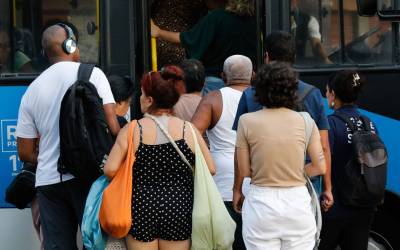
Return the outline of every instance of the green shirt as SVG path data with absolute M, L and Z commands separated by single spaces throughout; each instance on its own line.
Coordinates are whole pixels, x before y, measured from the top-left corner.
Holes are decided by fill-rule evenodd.
M 186 52 L 190 58 L 195 58 L 199 60 L 204 64 L 207 75 L 218 76 L 222 72 L 223 64 L 227 57 L 238 54 L 246 56 L 250 58 L 254 65 L 256 61 L 257 35 L 256 34 L 256 21 L 254 16 L 239 16 L 222 9 L 216 9 L 205 16 L 192 28 L 188 31 L 180 33 L 180 37 L 181 45 L 185 48 Z

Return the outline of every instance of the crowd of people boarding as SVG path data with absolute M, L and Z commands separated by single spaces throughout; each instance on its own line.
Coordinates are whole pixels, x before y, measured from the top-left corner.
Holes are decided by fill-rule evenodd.
M 106 122 L 116 140 L 104 167 L 104 175 L 112 182 L 126 158 L 133 153 L 135 158 L 132 168 L 131 226 L 128 233 L 120 241 L 127 249 L 150 250 L 178 250 L 191 249 L 193 207 L 195 196 L 193 167 L 197 166 L 198 151 L 203 157 L 227 211 L 236 225 L 232 244 L 229 249 L 239 250 L 294 249 L 305 250 L 310 249 L 367 249 L 369 229 L 373 219 L 375 208 L 360 209 L 343 204 L 337 191 L 346 163 L 351 157 L 351 132 L 345 122 L 333 115 L 327 116 L 325 101 L 334 112 L 347 114 L 355 126 L 362 126 L 359 110 L 355 104 L 364 84 L 364 78 L 354 70 L 342 70 L 333 75 L 326 84 L 326 101 L 320 90 L 300 80 L 293 66 L 297 49 L 294 39 L 288 32 L 276 31 L 268 35 L 264 42 L 265 52 L 263 65 L 255 69 L 255 41 L 249 38 L 256 35 L 251 1 L 231 0 L 226 6 L 212 11 L 189 31 L 178 33 L 165 31 L 152 24 L 152 36 L 182 45 L 190 58 L 177 65 L 166 65 L 158 71 L 145 72 L 140 81 L 140 103 L 132 103 L 133 85 L 129 78 L 113 75 L 108 77 L 96 66 L 90 78 L 102 100 Z M 42 45 L 51 66 L 40 75 L 28 88 L 21 101 L 17 129 L 19 158 L 23 161 L 37 164 L 36 183 L 43 249 L 77 249 L 76 236 L 78 227 L 81 223 L 86 200 L 91 186 L 81 183 L 69 173 L 61 174 L 57 171 L 57 162 L 60 153 L 59 122 L 61 100 L 67 90 L 77 79 L 79 64 L 79 49 L 72 51 L 64 49 L 67 27 L 55 24 L 44 31 Z M 309 191 L 306 186 L 308 176 L 312 179 L 315 189 L 319 196 L 323 219 L 320 240 L 316 239 L 318 229 Z M 137 120 L 126 118 L 130 105 L 139 105 L 144 117 Z M 132 122 L 136 123 L 133 133 L 133 151 L 128 151 L 129 128 Z M 311 134 L 307 134 L 307 123 L 311 126 Z

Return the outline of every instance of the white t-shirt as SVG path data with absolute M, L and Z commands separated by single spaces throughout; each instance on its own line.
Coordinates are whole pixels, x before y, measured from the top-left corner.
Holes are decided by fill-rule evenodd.
M 317 20 L 314 16 L 310 16 L 310 19 L 308 23 L 308 34 L 310 38 L 315 38 L 321 40 L 321 35 L 319 29 L 320 29 L 319 24 Z
M 18 116 L 17 129 L 16 133 L 18 137 L 27 139 L 40 137 L 38 163 L 36 175 L 36 186 L 40 186 L 54 184 L 60 182 L 60 174 L 57 170 L 57 163 L 59 156 L 60 139 L 59 136 L 59 119 L 61 104 L 63 98 L 67 90 L 77 79 L 77 74 L 80 63 L 72 62 L 60 62 L 51 66 L 34 80 L 29 87 L 22 98 Z M 104 104 L 115 103 L 108 80 L 104 74 L 100 69 L 95 67 L 90 78 L 90 82 L 94 84 Z M 71 174 L 62 175 L 62 180 L 65 181 L 74 178 Z

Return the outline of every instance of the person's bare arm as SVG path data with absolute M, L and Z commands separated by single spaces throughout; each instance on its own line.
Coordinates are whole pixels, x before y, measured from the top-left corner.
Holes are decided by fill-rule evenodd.
M 328 57 L 323 47 L 320 39 L 319 38 L 315 38 L 311 37 L 310 40 L 313 53 L 316 57 L 321 58 L 325 64 L 332 64 L 332 62 Z
M 108 177 L 110 180 L 114 177 L 121 165 L 124 160 L 125 160 L 128 148 L 128 140 L 127 142 L 128 132 L 131 126 L 125 126 L 119 133 L 115 143 L 110 153 L 104 168 L 104 175 Z
M 199 131 L 202 135 L 204 134 L 207 129 L 211 126 L 212 120 L 212 111 L 213 111 L 212 107 L 212 103 L 213 99 L 216 94 L 217 93 L 211 92 L 204 97 L 203 97 L 196 110 L 191 120 L 191 122 Z
M 29 162 L 35 164 L 37 164 L 38 153 L 37 146 L 38 138 L 28 138 L 30 139 L 25 138 L 17 137 L 17 146 L 19 159 L 24 162 Z
M 329 140 L 328 130 L 320 130 L 321 143 L 325 159 L 326 165 L 326 171 L 323 177 L 324 189 L 323 193 L 322 194 L 323 201 L 322 206 L 325 211 L 326 211 L 333 205 L 334 201 L 332 193 L 331 172 L 331 158 Z
M 307 175 L 310 177 L 321 175 L 324 175 L 326 170 L 326 163 L 324 155 L 322 148 L 321 141 L 319 134 L 319 132 L 316 128 L 316 127 L 315 123 L 313 129 L 313 134 L 311 137 L 307 150 L 308 155 L 310 156 L 311 162 L 312 163 L 307 164 L 305 168 Z
M 173 32 L 160 29 L 157 25 L 156 26 L 152 20 L 151 22 L 151 36 L 157 38 L 159 38 L 172 43 L 179 44 L 180 44 L 180 33 L 178 32 Z
M 233 207 L 236 212 L 240 213 L 242 208 L 244 197 L 242 190 L 243 181 L 245 177 L 250 177 L 250 153 L 248 148 L 242 148 L 237 147 L 235 148 L 234 167 L 234 175 L 233 198 Z
M 116 112 L 116 105 L 113 103 L 109 103 L 111 104 L 107 104 L 103 105 L 104 110 L 105 114 L 106 121 L 110 129 L 112 134 L 115 136 L 117 136 L 119 131 L 120 131 L 120 127 L 117 119 Z
M 199 145 L 204 157 L 207 164 L 209 170 L 212 175 L 215 175 L 216 171 L 215 164 L 212 157 L 210 152 L 203 138 L 200 134 L 198 130 L 194 127 L 194 130 L 196 134 L 196 137 L 198 141 Z

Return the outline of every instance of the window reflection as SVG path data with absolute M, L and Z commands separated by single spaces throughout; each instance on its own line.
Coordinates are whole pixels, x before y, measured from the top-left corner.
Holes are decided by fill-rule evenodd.
M 343 1 L 343 8 L 341 9 L 339 4 L 339 0 L 291 0 L 291 30 L 296 39 L 297 56 L 296 61 L 296 66 L 301 67 L 328 67 L 336 64 L 341 65 L 368 64 L 391 64 L 393 61 L 392 48 L 393 50 L 392 27 L 390 22 L 380 21 L 378 17 L 362 17 L 357 14 L 357 9 L 356 0 L 349 0 Z M 343 11 L 343 27 L 341 26 L 340 11 Z
M 0 0 L 0 74 L 13 73 L 39 73 L 48 66 L 46 59 L 42 56 L 41 49 L 41 33 L 46 27 L 59 22 L 63 22 L 69 25 L 79 37 L 78 45 L 80 49 L 81 60 L 85 62 L 98 63 L 99 49 L 98 34 L 89 34 L 86 29 L 88 22 L 97 23 L 97 0 L 85 0 L 77 1 L 61 0 L 57 1 L 43 0 L 34 5 L 31 1 L 15 0 L 16 1 Z

